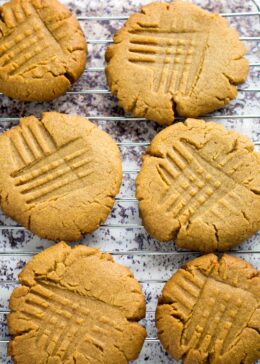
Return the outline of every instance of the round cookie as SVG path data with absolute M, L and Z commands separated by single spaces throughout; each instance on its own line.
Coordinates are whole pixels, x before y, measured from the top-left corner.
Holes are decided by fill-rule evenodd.
M 25 267 L 19 277 L 21 285 L 13 291 L 10 300 L 10 306 L 11 312 L 8 317 L 8 325 L 12 335 L 12 339 L 9 345 L 9 352 L 15 364 L 37 364 L 41 363 L 66 364 L 76 363 L 81 364 L 125 364 L 137 358 L 146 337 L 146 330 L 137 322 L 145 316 L 145 299 L 139 284 L 127 268 L 114 262 L 112 257 L 108 254 L 103 254 L 97 249 L 81 246 L 71 248 L 64 243 L 60 243 L 34 256 Z
M 229 26 L 225 19 L 218 15 L 209 13 L 192 4 L 175 1 L 171 3 L 152 3 L 143 7 L 141 13 L 131 15 L 122 29 L 120 29 L 114 37 L 114 44 L 107 49 L 106 54 L 107 65 L 106 70 L 108 83 L 112 93 L 119 99 L 119 104 L 127 112 L 131 112 L 138 117 L 143 117 L 168 126 L 173 122 L 175 113 L 179 115 L 193 117 L 204 114 L 222 107 L 237 96 L 237 89 L 236 85 L 245 81 L 248 71 L 248 62 L 243 58 L 246 50 L 244 45 L 240 42 L 237 32 Z
M 220 124 L 193 119 L 188 119 L 183 123 L 178 123 L 165 129 L 155 136 L 144 157 L 143 164 L 136 181 L 140 212 L 146 229 L 156 239 L 164 241 L 175 239 L 178 246 L 192 250 L 206 251 L 225 250 L 242 242 L 260 229 L 260 153 L 255 152 L 252 142 L 242 135 L 234 131 L 228 131 Z
M 205 363 L 212 364 L 253 364 L 260 356 L 260 273 L 244 260 L 226 254 L 219 260 L 215 255 L 211 254 L 192 260 L 176 272 L 165 285 L 156 310 L 156 323 L 160 341 L 169 354 L 177 360 L 182 359 L 184 364 L 201 364 Z
M 70 116 L 54 112 L 43 113 L 40 120 L 32 116 L 21 119 L 20 124 L 0 136 L 0 200 L 2 209 L 5 213 L 40 237 L 55 240 L 75 241 L 81 238 L 83 234 L 95 231 L 107 217 L 114 203 L 115 196 L 119 191 L 122 179 L 122 172 L 120 154 L 118 147 L 112 138 L 89 121 L 78 116 Z
M 12 98 L 27 101 L 45 101 L 52 100 L 65 93 L 84 71 L 86 63 L 87 47 L 84 35 L 77 20 L 64 5 L 55 0 L 12 0 L 0 7 L 0 91 Z

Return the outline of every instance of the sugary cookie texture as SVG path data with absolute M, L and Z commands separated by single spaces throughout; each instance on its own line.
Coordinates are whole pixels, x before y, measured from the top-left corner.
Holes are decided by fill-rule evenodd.
M 190 3 L 175 1 L 171 3 L 152 3 L 143 7 L 141 13 L 131 15 L 123 28 L 118 31 L 114 38 L 114 44 L 107 49 L 106 56 L 108 64 L 106 68 L 107 79 L 112 92 L 118 98 L 120 106 L 124 108 L 126 112 L 132 112 L 135 116 L 142 117 L 155 121 L 160 124 L 169 125 L 173 122 L 175 114 L 190 117 L 199 116 L 222 107 L 237 96 L 237 84 L 245 81 L 248 71 L 248 62 L 243 58 L 246 50 L 244 45 L 240 42 L 237 32 L 229 26 L 225 19 L 218 15 L 209 13 Z
M 215 255 L 211 254 L 192 260 L 176 272 L 165 285 L 156 310 L 156 321 L 159 339 L 166 350 L 177 360 L 183 359 L 183 364 L 241 364 L 253 364 L 260 356 L 260 274 L 255 268 L 243 260 L 226 254 L 219 260 Z
M 142 347 L 146 334 L 145 329 L 137 322 L 145 316 L 145 299 L 139 284 L 127 268 L 114 262 L 110 255 L 102 253 L 98 250 L 84 246 L 70 247 L 64 243 L 59 243 L 32 258 L 23 270 L 19 277 L 21 285 L 13 291 L 10 300 L 10 308 L 11 312 L 8 317 L 8 324 L 12 337 L 9 347 L 9 352 L 15 364 L 37 364 L 41 363 L 66 364 L 126 364 L 137 357 Z
M 78 116 L 71 116 L 53 112 L 43 114 L 39 120 L 33 116 L 22 118 L 19 125 L 4 133 L 0 137 L 0 201 L 2 209 L 5 213 L 36 234 L 46 239 L 72 241 L 80 239 L 84 233 L 89 233 L 95 230 L 107 217 L 114 203 L 114 199 L 120 188 L 122 177 L 121 162 L 119 149 L 113 139 L 106 133 L 87 120 Z
M 70 88 L 71 84 L 79 78 L 84 70 L 86 62 L 87 46 L 83 33 L 77 20 L 68 9 L 56 0 L 12 0 L 0 7 L 0 91 L 12 98 L 28 101 L 46 101 L 54 99 L 63 94 Z
M 161 131 L 153 140 L 144 157 L 143 164 L 137 179 L 137 196 L 143 223 L 148 232 L 158 240 L 167 241 L 175 239 L 178 246 L 192 250 L 206 251 L 225 250 L 242 242 L 260 229 L 260 153 L 255 152 L 252 142 L 242 135 L 234 131 L 227 130 L 220 124 L 193 119 L 187 119 L 185 123 L 177 123 Z

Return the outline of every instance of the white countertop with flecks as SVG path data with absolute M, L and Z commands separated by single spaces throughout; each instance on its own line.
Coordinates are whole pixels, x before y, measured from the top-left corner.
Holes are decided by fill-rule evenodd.
M 157 301 L 165 280 L 186 261 L 198 255 L 177 250 L 174 243 L 161 243 L 151 238 L 141 225 L 137 203 L 134 199 L 136 171 L 140 168 L 141 156 L 146 146 L 161 128 L 153 122 L 126 119 L 123 110 L 118 107 L 116 99 L 106 92 L 107 88 L 104 72 L 104 51 L 107 43 L 96 44 L 95 40 L 109 40 L 124 22 L 120 17 L 125 18 L 133 12 L 139 10 L 141 5 L 148 4 L 150 0 L 75 0 L 67 1 L 63 0 L 77 17 L 81 18 L 80 22 L 87 38 L 93 41 L 89 45 L 88 68 L 99 68 L 90 72 L 86 71 L 82 77 L 72 88 L 73 94 L 68 94 L 50 103 L 28 103 L 11 100 L 0 94 L 0 133 L 17 124 L 19 117 L 32 114 L 38 115 L 43 111 L 56 111 L 81 115 L 89 118 L 102 129 L 111 134 L 119 144 L 122 154 L 124 173 L 123 185 L 112 212 L 105 225 L 93 234 L 85 237 L 81 243 L 100 248 L 104 251 L 114 252 L 115 260 L 129 267 L 141 283 L 147 300 L 147 315 L 143 322 L 147 329 L 148 338 L 145 343 L 139 358 L 135 363 L 159 364 L 174 363 L 165 352 L 158 341 L 154 320 L 154 312 Z M 8 311 L 8 300 L 12 290 L 17 284 L 17 276 L 25 264 L 33 254 L 53 244 L 53 242 L 40 239 L 19 226 L 0 212 L 0 364 L 13 363 L 6 355 L 7 342 L 10 338 L 6 323 L 6 315 Z M 260 88 L 259 76 L 260 52 L 260 41 L 252 40 L 245 40 L 248 50 L 247 57 L 251 65 L 247 82 L 240 87 L 249 91 L 240 91 L 237 98 L 224 108 L 212 114 L 211 119 L 224 124 L 227 128 L 236 130 L 245 134 L 255 142 L 256 148 L 260 151 L 260 92 L 252 91 Z M 241 37 L 260 37 L 259 0 L 194 0 L 193 2 L 208 10 L 224 13 L 229 21 L 240 33 Z M 245 259 L 260 268 L 260 233 L 240 246 L 234 249 L 232 253 Z M 87 93 L 81 91 L 102 89 L 103 93 Z M 233 16 L 229 13 L 255 13 L 251 15 Z M 114 17 L 118 19 L 103 19 L 98 18 L 86 19 L 85 17 Z

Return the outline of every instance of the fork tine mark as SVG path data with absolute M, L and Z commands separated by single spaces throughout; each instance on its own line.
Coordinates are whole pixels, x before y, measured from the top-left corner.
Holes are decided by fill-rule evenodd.
M 58 170 L 51 174 L 47 173 L 44 177 L 37 179 L 32 182 L 28 184 L 26 184 L 25 188 L 20 192 L 24 195 L 31 193 L 36 189 L 37 191 L 38 187 L 42 187 L 50 182 L 51 182 L 66 174 L 70 172 L 70 168 L 66 166 Z
M 30 17 L 33 13 L 33 9 L 30 3 L 31 2 L 23 2 L 22 1 L 21 6 L 26 17 Z
M 132 45 L 136 45 L 153 46 L 160 46 L 160 44 L 157 39 L 153 37 L 137 36 L 133 36 L 130 40 L 130 44 Z
M 243 316 L 243 312 L 245 308 L 243 304 L 243 302 L 241 298 L 237 298 L 235 302 L 235 307 L 230 307 L 229 311 L 227 313 L 227 325 L 224 325 L 222 333 L 224 331 L 222 338 L 222 343 L 221 354 L 223 354 L 228 348 L 232 343 L 232 339 L 236 336 L 237 332 L 242 331 L 242 329 L 246 327 L 246 322 L 244 323 L 243 327 L 237 318 L 241 316 Z M 250 311 L 249 313 L 248 317 L 249 315 L 250 317 Z
M 51 134 L 48 129 L 43 122 L 40 126 L 41 126 L 41 130 L 43 134 L 48 142 L 52 147 L 53 148 L 58 148 L 58 146 L 54 138 Z M 79 137 L 77 138 L 73 139 L 68 142 L 67 143 L 63 145 L 63 147 L 68 145 L 80 139 Z
M 68 321 L 67 325 L 63 327 L 59 334 L 56 337 L 56 342 L 54 348 L 53 346 L 52 355 L 54 356 L 58 356 L 63 360 L 65 355 L 69 348 L 73 343 L 72 341 L 79 332 L 79 329 L 75 328 L 73 330 L 73 328 L 70 321 Z
M 52 193 L 52 192 L 62 188 L 75 181 L 75 177 L 70 175 L 66 178 L 65 178 L 61 181 L 55 183 L 47 187 L 46 187 L 39 189 L 38 190 L 28 194 L 28 197 L 26 201 L 29 204 L 34 203 L 37 201 L 41 200 L 41 198 Z
M 45 128 L 37 123 L 35 123 L 30 125 L 30 129 L 36 141 L 42 150 L 45 155 L 47 155 L 56 150 L 56 146 L 54 140 L 50 135 L 50 134 L 46 132 Z
M 49 163 L 50 164 L 45 165 L 26 174 L 21 174 L 24 172 L 22 171 L 16 175 L 16 179 L 15 184 L 16 186 L 20 186 L 28 183 L 38 177 L 48 173 L 55 169 L 64 163 L 63 159 L 58 159 L 54 161 Z
M 175 285 L 174 295 L 174 299 L 180 304 L 185 311 L 191 311 L 196 301 L 197 300 L 193 297 L 189 295 L 187 295 L 187 293 L 182 287 Z
M 97 333 L 99 335 L 109 335 L 109 331 L 104 329 L 104 328 L 101 327 L 97 325 L 94 325 L 93 330 L 93 332 Z
M 66 345 L 66 348 L 63 353 L 62 358 L 65 361 L 71 356 L 75 349 L 75 347 L 78 342 L 82 337 L 83 332 L 76 327 L 74 328 L 72 328 L 70 336 L 68 336 L 68 345 Z M 86 338 L 86 335 L 85 336 Z
M 162 206 L 163 204 L 166 211 L 167 212 L 168 212 L 172 210 L 174 205 L 178 198 L 178 195 L 176 194 L 170 193 L 172 194 L 166 194 L 166 195 L 161 202 Z
M 187 167 L 187 163 L 184 162 L 183 159 L 180 158 L 177 153 L 174 152 L 174 148 L 173 150 L 168 151 L 167 155 L 169 160 L 181 171 L 182 171 Z
M 183 297 L 184 300 L 188 301 L 190 305 L 189 308 L 194 306 L 193 305 L 195 304 L 197 296 L 199 295 L 195 294 L 192 294 L 188 289 L 183 281 L 179 281 L 181 282 L 175 282 L 175 283 L 177 287 L 177 294 L 179 290 L 179 294 Z
M 192 315 L 186 323 L 183 338 L 183 344 L 199 351 L 204 354 L 214 351 L 220 358 L 227 349 L 233 346 L 238 337 L 246 326 L 246 322 L 245 318 L 249 320 L 257 306 L 256 302 L 252 304 L 250 294 L 246 291 L 238 287 L 232 286 L 224 282 L 219 281 L 214 278 L 209 276 L 206 280 L 194 307 L 192 311 Z M 205 300 L 208 304 L 205 310 Z M 240 317 L 243 317 L 242 322 Z
M 183 143 L 180 142 L 176 140 L 173 144 L 173 148 L 180 156 L 181 157 L 188 162 L 192 162 L 194 157 L 193 156 L 184 146 Z
M 64 195 L 69 190 L 65 187 L 69 184 L 74 184 L 70 190 L 72 192 L 85 187 L 84 179 L 95 172 L 93 169 L 89 169 L 88 165 L 93 161 L 92 157 L 87 156 L 88 149 L 80 142 L 82 138 L 77 138 L 68 142 L 62 146 L 57 146 L 49 132 L 41 125 L 36 122 L 32 124 L 23 125 L 24 136 L 23 145 L 27 153 L 30 152 L 30 156 L 24 157 L 25 153 L 19 146 L 15 149 L 16 157 L 19 155 L 18 159 L 22 159 L 23 166 L 11 175 L 15 180 L 15 186 L 20 187 L 19 192 L 23 195 L 27 203 L 40 202 L 50 198 Z M 36 161 L 36 151 L 42 153 L 42 157 Z M 17 144 L 16 140 L 20 136 L 15 134 L 15 138 L 13 138 L 13 142 Z M 27 139 L 28 145 L 26 143 Z
M 179 285 L 183 290 L 187 292 L 187 296 L 191 295 L 193 298 L 197 299 L 199 295 L 201 288 L 201 284 L 199 287 L 195 282 L 194 284 L 194 280 L 190 277 L 181 276 L 178 282 Z
M 65 156 L 64 159 L 66 161 L 70 161 L 77 158 L 78 157 L 79 157 L 88 151 L 87 150 L 86 148 L 82 148 L 80 149 L 75 151 L 75 152 Z
M 153 91 L 157 93 L 158 92 L 160 91 L 160 87 L 163 83 L 163 75 L 165 71 L 165 62 L 164 64 L 165 55 L 160 61 L 159 57 L 156 62 L 157 63 L 159 63 L 160 67 L 159 66 L 158 72 L 156 72 L 154 73 L 153 84 Z
M 12 62 L 13 62 L 14 58 L 16 55 L 20 55 L 21 51 L 21 47 L 23 51 L 25 48 L 29 48 L 33 43 L 30 43 L 31 38 L 29 37 L 34 33 L 29 28 L 24 35 L 24 31 L 22 31 L 16 36 L 12 38 L 10 36 L 2 39 L 2 42 L 0 39 L 0 64 L 2 67 L 7 65 Z M 27 33 L 29 32 L 30 34 Z
M 26 19 L 26 17 L 22 6 L 20 5 L 22 4 L 17 5 L 16 3 L 16 5 L 13 9 L 14 14 L 16 21 L 17 25 L 18 24 Z
M 164 174 L 167 178 L 167 175 L 169 179 L 172 180 L 176 179 L 180 174 L 178 170 L 171 164 L 170 163 L 167 165 L 160 164 L 160 169 Z
M 176 78 L 176 65 L 174 53 L 175 46 L 174 47 L 173 46 L 173 45 L 164 50 L 167 55 L 168 55 L 169 59 L 169 67 L 167 80 L 165 84 L 165 86 L 164 93 L 168 93 L 169 90 L 174 89 L 173 83 Z
M 193 39 L 192 34 L 190 38 L 189 36 L 186 40 L 185 48 L 182 55 L 180 55 L 182 62 L 180 62 L 180 67 L 181 69 L 179 73 L 178 86 L 177 84 L 176 90 L 178 90 L 184 94 L 188 93 L 187 92 L 187 86 L 189 79 L 189 71 L 192 66 L 192 58 L 190 55 L 191 52 L 193 52 L 192 47 L 192 41 Z
M 217 318 L 215 327 L 211 337 L 211 340 L 207 343 L 207 347 L 205 347 L 205 351 L 207 350 L 211 350 L 212 347 L 213 349 L 214 343 L 215 345 L 217 334 L 218 336 L 223 326 L 222 323 L 223 316 L 224 316 L 227 311 L 227 314 L 228 320 L 231 312 L 233 316 L 230 322 L 232 322 L 238 314 L 239 311 L 235 308 L 234 310 L 233 307 L 227 307 L 227 308 L 226 312 L 223 312 L 223 310 Z M 219 348 L 219 350 L 221 346 L 220 344 Z M 229 328 L 232 329 L 232 326 Z M 223 340 L 222 343 L 223 345 Z M 234 312 L 234 316 L 233 314 Z M 225 327 L 225 324 L 224 325 Z M 229 331 L 230 333 L 230 330 Z
M 37 320 L 37 321 L 42 319 L 44 315 L 44 311 L 43 311 L 40 309 L 35 307 L 35 306 L 28 304 L 26 304 L 26 305 L 22 310 L 21 312 L 26 316 L 28 316 L 32 317 Z
M 121 309 L 108 303 L 97 300 L 91 296 L 84 296 L 72 291 L 66 290 L 62 287 L 41 281 L 37 281 L 37 284 L 31 288 L 29 302 L 25 304 L 27 313 L 24 315 L 29 317 L 37 328 L 35 344 L 44 348 L 45 351 L 49 353 L 49 356 L 58 357 L 63 361 L 65 361 L 72 357 L 74 352 L 85 354 L 82 344 L 88 349 L 93 345 L 97 352 L 101 351 L 105 353 L 111 342 L 111 333 L 114 332 L 120 333 L 121 337 L 124 330 L 124 324 L 121 330 L 121 318 L 122 314 Z M 108 316 L 103 316 L 107 308 L 112 313 Z M 43 313 L 37 311 L 37 305 L 39 305 Z M 110 318 L 115 316 L 115 320 Z
M 216 299 L 213 307 L 212 305 L 212 308 L 209 314 L 208 316 L 207 314 L 206 320 L 203 331 L 202 331 L 199 339 L 197 343 L 196 348 L 200 350 L 205 353 L 206 353 L 208 349 L 212 344 L 214 339 L 214 335 L 220 323 L 222 324 L 225 320 L 225 314 L 228 309 L 228 302 L 221 303 L 217 303 Z M 217 294 L 221 294 L 220 292 Z
M 186 95 L 195 87 L 199 77 L 204 60 L 204 57 L 206 45 L 206 38 L 201 32 L 191 32 L 175 33 L 170 30 L 168 31 L 163 31 L 153 28 L 146 28 L 142 29 L 138 29 L 131 32 L 133 35 L 130 41 L 130 45 L 138 45 L 144 48 L 137 48 L 135 52 L 145 53 L 145 49 L 154 49 L 151 53 L 155 51 L 155 55 L 163 54 L 165 57 L 157 57 L 156 63 L 158 67 L 154 70 L 154 92 L 167 93 L 171 90 L 174 92 L 180 91 Z M 204 55 L 202 57 L 201 54 L 200 49 Z
M 12 8 L 9 3 L 8 5 L 2 8 L 2 17 L 3 17 L 6 24 L 8 28 L 14 28 L 16 25 L 16 20 L 14 15 L 13 8 Z
M 54 356 L 55 356 L 57 350 L 56 347 L 57 347 L 62 336 L 63 335 L 68 335 L 68 334 L 70 327 L 70 323 L 67 323 L 67 327 L 65 322 L 58 322 L 56 326 L 55 324 L 55 331 L 53 330 L 51 334 L 51 336 L 49 336 L 49 343 L 47 347 L 47 351 L 51 357 Z
M 91 170 L 88 170 L 90 171 L 80 172 L 78 173 L 78 177 L 74 176 L 75 175 L 70 175 L 66 178 L 65 178 L 60 181 L 50 185 L 47 187 L 42 188 L 37 191 L 28 194 L 28 199 L 26 202 L 29 204 L 40 200 L 40 202 L 44 196 L 45 198 L 53 192 L 66 186 L 71 183 L 75 182 L 79 179 L 82 179 L 90 175 L 95 171 Z
M 237 203 L 241 201 L 241 197 L 236 193 L 237 192 L 233 190 L 229 192 L 228 196 L 232 198 L 230 199 L 233 199 L 235 203 Z
M 165 88 L 167 87 L 167 83 L 169 78 L 170 68 L 170 59 L 166 54 L 163 62 L 165 63 L 163 65 L 161 77 L 159 85 L 159 92 L 165 92 Z
M 207 45 L 208 34 L 205 34 L 207 35 L 201 33 L 199 37 L 195 38 L 193 44 L 193 51 L 194 53 L 191 58 L 192 58 L 191 63 L 187 65 L 189 74 L 187 78 L 187 81 L 186 94 L 191 94 L 197 83 L 199 79 L 204 62 L 206 53 Z
M 162 168 L 162 164 L 161 166 L 160 164 L 156 166 L 157 172 L 158 170 L 159 176 L 160 176 L 162 181 L 169 187 L 171 184 L 167 176 L 163 171 Z
M 39 340 L 35 343 L 38 344 L 40 348 L 41 347 L 46 348 L 47 346 L 48 340 L 49 334 L 50 336 L 50 331 L 48 329 L 44 329 L 42 334 L 39 338 Z
M 92 161 L 92 159 L 90 158 L 85 158 L 87 159 L 83 159 L 72 164 L 71 167 L 73 169 L 77 169 L 85 165 L 90 164 L 88 163 Z
M 27 299 L 26 302 L 29 304 L 31 304 L 43 307 L 45 309 L 47 309 L 49 307 L 49 303 L 44 299 L 38 295 L 36 294 L 34 294 L 30 292 L 30 294 Z
M 15 148 L 22 160 L 25 165 L 30 164 L 33 160 L 33 156 L 30 151 L 26 143 L 24 138 L 22 137 L 22 133 L 20 132 L 16 132 L 18 133 L 13 133 L 10 139 L 12 142 Z
M 237 213 L 237 207 L 232 204 L 227 200 L 228 196 L 228 192 L 225 196 L 218 201 L 219 204 L 229 211 L 230 211 L 235 214 Z
M 25 55 L 21 55 L 22 62 L 18 64 L 17 63 L 13 63 L 11 66 L 10 76 L 11 75 L 12 76 L 21 73 L 25 70 L 27 66 L 33 59 L 37 57 L 44 51 L 45 51 L 50 48 L 50 44 L 49 46 L 47 43 L 39 45 L 38 46 L 38 42 L 35 42 L 35 49 L 33 46 L 30 50 L 30 54 L 28 53 Z M 13 66 L 14 64 L 15 66 L 15 67 Z
M 193 319 L 188 321 L 186 327 L 184 341 L 187 346 L 188 344 L 195 348 L 198 347 L 201 336 L 209 319 L 213 313 L 215 309 L 216 298 L 215 296 L 209 297 L 208 301 L 208 305 L 206 309 L 202 309 L 202 299 L 204 292 L 207 288 L 208 281 L 206 280 L 204 285 L 200 292 L 200 294 L 195 305 L 193 309 Z M 198 312 L 200 313 L 198 316 Z
M 180 54 L 179 54 L 183 47 L 182 42 L 181 40 L 181 42 L 178 40 L 175 50 L 174 61 L 175 71 L 174 76 L 174 90 L 176 93 L 179 89 L 181 92 L 180 88 L 182 81 L 182 76 L 184 65 L 184 57 Z
M 63 167 L 59 169 L 55 170 L 55 172 L 51 174 L 50 175 L 50 170 L 46 173 L 45 173 L 43 177 L 38 179 L 34 179 L 31 183 L 26 183 L 26 188 L 21 191 L 22 194 L 26 194 L 31 193 L 39 187 L 42 187 L 50 182 L 52 182 L 60 177 L 61 177 L 71 172 L 71 170 L 76 170 L 81 167 L 88 164 L 92 160 L 90 159 L 85 159 L 75 163 L 70 167 L 65 165 L 62 159 L 60 165 L 60 166 L 63 165 Z
M 141 44 L 139 45 L 131 45 L 128 50 L 131 54 L 135 55 L 144 54 L 150 54 L 154 55 L 158 52 L 156 48 L 152 46 L 148 46 Z
M 66 154 L 64 158 L 60 158 L 57 152 L 57 151 L 52 154 L 49 155 L 49 157 L 56 155 L 59 157 L 57 158 L 56 158 L 45 165 L 38 168 L 37 169 L 37 164 L 34 168 L 34 169 L 27 173 L 23 170 L 18 173 L 12 175 L 16 178 L 15 185 L 18 186 L 26 184 L 40 176 L 44 175 L 48 173 L 57 168 L 66 162 L 70 162 L 84 154 L 86 151 L 85 147 L 80 149 L 67 155 Z M 83 159 L 84 161 L 89 162 L 92 160 L 90 159 Z M 59 150 L 62 151 L 67 147 L 62 146 L 64 147 Z
M 92 169 L 84 171 L 81 172 L 78 172 L 78 177 L 81 179 L 85 178 L 94 173 L 94 170 Z
M 13 158 L 12 158 L 15 165 L 15 170 L 19 170 L 19 169 L 24 167 L 25 165 L 25 163 L 20 152 L 17 148 L 17 147 L 12 138 L 9 138 L 10 146 L 11 151 L 12 155 Z M 11 175 L 12 177 L 12 174 Z
M 234 181 L 229 182 L 229 177 L 223 174 L 221 181 L 218 180 L 219 172 L 216 168 L 210 165 L 198 155 L 195 155 L 193 149 L 184 147 L 183 142 L 174 143 L 173 150 L 168 151 L 165 158 L 170 165 L 169 167 L 161 164 L 158 170 L 161 178 L 167 185 L 167 192 L 162 196 L 160 202 L 167 205 L 166 213 L 170 211 L 175 218 L 181 217 L 181 220 L 184 224 L 188 219 L 193 220 L 203 213 L 204 214 L 213 209 L 212 213 L 218 215 L 215 206 L 217 203 L 224 205 L 226 208 L 234 210 L 228 198 L 239 198 L 232 194 L 229 196 L 229 193 L 235 185 Z M 173 197 L 174 204 L 171 198 L 172 193 Z
M 35 159 L 40 159 L 43 155 L 37 143 L 36 144 L 33 136 L 30 130 L 27 126 L 23 125 L 22 128 L 22 134 L 25 140 L 33 155 Z
M 51 23 L 50 20 L 46 19 L 46 23 L 48 24 L 48 29 L 50 30 L 51 34 L 55 34 L 55 39 L 59 41 L 63 39 L 67 35 L 64 35 L 64 29 L 66 32 L 67 26 L 67 25 L 65 21 L 64 20 L 58 21 L 55 20 L 55 22 Z
M 59 55 L 62 57 L 66 56 L 60 43 L 55 34 L 48 28 L 49 24 L 41 18 L 40 14 L 31 4 L 22 2 L 19 6 L 14 7 L 14 9 L 10 6 L 3 7 L 6 23 L 9 23 L 10 27 L 15 27 L 18 23 L 18 27 L 8 36 L 3 39 L 3 44 L 0 40 L 0 57 L 0 63 L 5 69 L 4 71 L 10 76 L 22 73 L 27 70 L 34 60 L 38 60 L 43 51 L 50 59 L 51 55 L 49 49 L 50 47 L 55 48 L 52 55 Z M 64 23 L 59 25 L 57 29 L 58 35 L 63 36 L 63 31 Z
M 128 59 L 130 61 L 128 62 L 139 63 L 155 63 L 155 58 L 149 55 L 143 54 L 137 55 L 137 54 L 135 55 L 131 54 Z
M 55 296 L 54 292 L 50 289 L 46 288 L 44 284 L 41 282 L 31 288 L 31 292 L 30 293 L 37 296 L 47 302 L 49 301 L 47 300 L 51 300 L 55 301 Z M 59 303 L 61 303 L 63 305 L 67 305 L 69 302 L 70 301 L 61 296 L 59 296 Z M 51 305 L 51 303 L 48 304 Z
M 10 66 L 10 70 L 16 72 L 18 67 L 23 66 L 23 64 L 27 62 L 31 56 L 35 51 L 35 49 L 40 49 L 39 46 L 38 32 L 34 32 L 34 29 L 27 29 L 22 33 L 17 35 L 14 40 L 12 40 L 8 49 L 9 53 L 5 53 L 2 58 L 1 62 L 1 66 L 4 67 Z M 16 68 L 12 67 L 16 64 Z

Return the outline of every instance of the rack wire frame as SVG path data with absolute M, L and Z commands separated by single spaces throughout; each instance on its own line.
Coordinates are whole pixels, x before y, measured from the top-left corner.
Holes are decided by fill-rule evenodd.
M 161 251 L 154 251 L 156 252 L 142 250 L 126 251 L 105 251 L 112 255 L 143 256 L 165 255 L 165 256 L 181 254 L 200 254 L 197 252 L 181 250 L 167 252 Z M 147 119 L 143 118 L 129 117 L 119 116 L 89 116 L 88 119 L 93 121 L 102 120 L 111 122 L 116 121 L 126 122 L 130 120 L 135 121 L 143 121 Z M 203 119 L 214 119 L 218 120 L 233 119 L 260 119 L 260 111 L 258 115 L 211 115 L 203 116 Z M 85 16 L 77 18 L 80 21 L 99 21 L 97 22 L 118 20 L 119 21 L 127 20 L 128 16 Z M 260 7 L 256 0 L 252 0 L 258 10 L 253 12 L 239 12 L 221 13 L 220 15 L 227 18 L 242 17 L 260 16 Z M 109 95 L 112 93 L 107 89 L 84 89 L 77 91 L 68 91 L 67 95 L 96 94 Z M 139 224 L 102 224 L 100 228 L 121 229 L 143 229 L 143 226 Z M 0 257 L 9 256 L 32 256 L 37 253 L 32 251 L 14 252 L 0 251 Z M 140 146 L 145 147 L 150 144 L 146 142 L 118 142 L 119 146 L 137 147 Z M 112 43 L 113 39 L 88 39 L 88 44 L 108 45 Z M 234 254 L 260 254 L 260 245 L 258 250 L 251 251 L 245 250 L 230 250 Z M 14 117 L 0 117 L 0 126 L 8 122 L 18 122 L 20 118 Z M 249 41 L 260 42 L 260 36 L 244 36 L 239 39 L 245 42 Z M 95 72 L 100 73 L 104 72 L 104 67 L 87 67 L 85 73 Z M 26 230 L 20 226 L 7 226 L 1 225 L 0 230 Z M 139 280 L 139 283 L 164 283 L 167 281 L 163 279 L 153 280 L 149 279 Z M 260 92 L 260 88 L 246 88 L 240 87 L 237 91 L 244 92 L 252 92 L 256 93 Z M 136 198 L 123 198 L 117 197 L 115 201 L 137 203 Z M 0 289 L 3 284 L 8 285 L 18 284 L 19 282 L 13 280 L 0 281 Z M 145 342 L 157 342 L 160 340 L 155 337 L 146 337 Z M 260 67 L 260 62 L 249 62 L 250 68 Z M 139 170 L 124 170 L 123 174 L 137 174 Z M 9 310 L 0 310 L 0 314 L 4 315 L 9 313 Z M 7 344 L 10 340 L 4 340 L 0 338 L 0 344 Z M 260 146 L 260 140 L 256 140 L 254 144 Z M 177 120 L 183 120 L 182 116 L 174 119 Z M 146 313 L 154 313 L 154 311 L 147 310 Z

